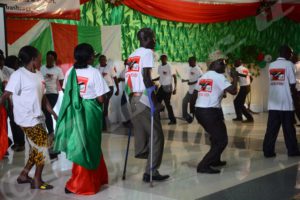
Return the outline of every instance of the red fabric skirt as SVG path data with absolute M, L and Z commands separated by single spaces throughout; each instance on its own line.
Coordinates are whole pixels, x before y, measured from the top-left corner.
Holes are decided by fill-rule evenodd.
M 108 174 L 106 165 L 103 156 L 101 157 L 100 163 L 97 169 L 93 170 L 89 170 L 85 168 L 74 163 L 73 162 L 72 174 L 71 178 L 67 181 L 66 187 L 67 189 L 75 194 L 86 195 L 91 195 L 95 194 L 100 191 L 101 186 L 107 184 L 108 184 Z
M 0 106 L 0 160 L 2 159 L 7 151 L 8 147 L 8 141 L 7 124 L 7 114 L 4 106 Z

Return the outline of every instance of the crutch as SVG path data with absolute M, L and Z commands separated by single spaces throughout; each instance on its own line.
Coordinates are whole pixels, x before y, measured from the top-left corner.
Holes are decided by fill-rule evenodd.
M 151 128 L 150 145 L 150 187 L 153 187 L 153 177 L 152 179 L 153 171 L 153 139 L 154 119 L 154 115 L 155 109 L 154 104 L 151 97 L 152 96 L 152 92 L 155 90 L 155 86 L 151 86 L 153 87 L 147 88 L 147 92 L 150 105 L 151 113 Z
M 128 137 L 127 148 L 125 157 L 125 161 L 124 165 L 123 174 L 122 180 L 125 180 L 126 178 L 126 174 L 127 164 L 129 149 L 130 145 L 131 131 L 132 127 L 130 125 L 128 128 Z

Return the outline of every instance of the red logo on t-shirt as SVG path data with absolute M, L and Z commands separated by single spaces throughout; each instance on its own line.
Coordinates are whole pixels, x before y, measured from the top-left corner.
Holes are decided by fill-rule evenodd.
M 200 87 L 200 91 L 198 92 L 207 92 L 211 93 L 212 91 L 213 84 L 213 80 L 211 79 L 201 79 L 199 82 Z
M 242 72 L 243 73 L 241 74 L 248 75 L 249 71 L 247 69 L 243 69 Z
M 269 70 L 271 81 L 285 81 L 285 69 L 271 69 Z
M 82 93 L 86 93 L 87 87 L 87 86 L 89 79 L 85 77 L 77 76 L 77 82 L 80 88 L 80 92 Z
M 140 56 L 136 56 L 128 58 L 127 65 L 128 63 L 128 68 L 127 72 L 139 72 L 140 70 L 140 65 L 139 67 L 140 60 Z

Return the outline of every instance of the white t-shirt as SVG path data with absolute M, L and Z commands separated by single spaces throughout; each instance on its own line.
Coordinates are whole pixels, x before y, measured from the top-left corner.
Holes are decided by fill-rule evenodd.
M 97 65 L 96 68 L 98 69 L 105 80 L 108 86 L 111 87 L 109 86 L 114 86 L 114 79 L 112 78 L 116 77 L 116 72 L 115 67 L 107 65 L 104 67 L 99 66 L 101 65 Z
M 190 66 L 189 73 L 189 82 L 194 82 L 198 80 L 203 74 L 202 70 L 197 66 L 193 67 Z M 196 84 L 192 84 L 194 85 L 189 85 L 189 94 L 193 94 L 194 90 Z
M 93 66 L 88 66 L 87 68 L 81 69 L 76 69 L 77 79 L 77 81 L 80 86 L 80 96 L 84 99 L 94 99 L 110 91 L 104 79 L 97 69 L 92 67 Z M 64 80 L 63 87 L 65 89 L 70 71 L 74 67 L 71 67 L 67 72 Z
M 21 67 L 16 71 L 12 74 L 5 89 L 5 90 L 13 93 L 12 98 L 14 107 L 13 108 L 15 122 L 22 127 L 32 127 L 36 125 L 44 122 L 44 116 L 42 110 L 42 99 L 45 92 L 45 83 L 43 77 L 38 73 L 33 73 L 29 71 L 23 67 Z
M 295 110 L 294 109 L 293 102 L 291 94 L 290 84 L 295 84 L 296 80 L 294 71 L 294 67 L 293 63 L 285 59 L 280 57 L 275 61 L 270 64 L 269 69 L 269 93 L 268 106 L 268 110 L 291 111 Z
M 2 73 L 3 77 L 2 81 L 6 83 L 7 82 L 8 82 L 10 77 L 15 70 L 12 69 L 6 66 L 3 66 L 2 70 L 1 68 L 0 71 Z
M 194 89 L 198 91 L 198 96 L 195 107 L 208 108 L 221 108 L 221 102 L 223 98 L 224 90 L 230 86 L 231 84 L 225 76 L 214 71 L 208 71 L 200 78 L 199 79 Z
M 295 69 L 296 83 L 296 87 L 297 91 L 300 91 L 300 62 L 297 62 L 295 65 Z
M 130 88 L 132 92 L 144 92 L 146 88 L 143 79 L 142 70 L 145 68 L 154 68 L 154 55 L 152 50 L 141 47 L 137 49 L 129 56 L 128 61 L 128 63 L 134 62 L 135 63 L 131 69 L 127 67 L 125 75 L 125 82 Z M 144 96 L 143 95 L 140 101 L 149 107 L 149 100 Z
M 240 74 L 246 75 L 246 77 L 243 77 L 239 76 L 239 85 L 242 86 L 247 86 L 251 84 L 250 75 L 251 77 L 251 75 L 248 68 L 247 68 L 242 65 L 238 67 L 237 66 L 236 71 Z
M 164 86 L 168 85 L 172 85 L 172 77 L 174 73 L 170 64 L 168 63 L 165 65 L 160 65 L 158 68 L 158 73 L 160 77 L 159 80 L 160 84 Z
M 4 80 L 4 76 L 1 70 L 0 73 L 0 81 L 3 82 Z
M 51 68 L 47 68 L 46 66 L 42 66 L 41 68 L 41 72 L 44 78 L 46 86 L 46 94 L 58 94 L 58 87 L 59 81 L 63 80 L 64 78 L 63 72 L 62 72 L 61 68 L 57 67 L 58 66 L 54 66 Z

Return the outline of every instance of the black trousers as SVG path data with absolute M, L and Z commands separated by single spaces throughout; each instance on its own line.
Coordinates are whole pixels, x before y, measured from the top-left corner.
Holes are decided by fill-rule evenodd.
M 103 130 L 106 130 L 107 126 L 106 128 L 106 118 L 108 117 L 108 113 L 109 103 L 114 91 L 114 87 L 112 86 L 109 87 L 110 91 L 104 95 L 103 111 Z
M 208 152 L 200 162 L 198 165 L 198 169 L 201 168 L 201 169 L 208 168 L 212 163 L 217 162 L 221 160 L 221 155 L 228 143 L 228 139 L 226 126 L 224 122 L 224 118 L 222 109 L 220 108 L 196 108 L 195 113 L 195 115 L 198 121 L 208 133 L 209 133 L 210 137 L 211 146 L 209 151 Z
M 244 104 L 245 104 L 246 98 L 248 94 L 250 91 L 250 86 L 241 86 L 238 94 L 234 100 L 234 106 L 237 118 L 240 119 L 242 119 L 242 115 L 243 115 L 249 120 L 253 120 L 253 118 L 249 111 L 246 108 Z
M 8 110 L 8 116 L 10 121 L 10 125 L 12 133 L 13 139 L 15 145 L 19 145 L 21 146 L 25 144 L 25 139 L 24 134 L 21 128 L 15 123 L 14 118 L 13 110 L 9 109 Z
M 266 134 L 265 135 L 263 145 L 263 151 L 265 156 L 270 156 L 274 154 L 275 154 L 275 144 L 280 128 L 281 124 L 282 126 L 285 143 L 288 151 L 288 155 L 291 155 L 299 153 L 298 144 L 296 136 L 296 131 L 293 123 L 294 119 L 294 112 L 292 111 L 284 111 L 270 110 L 269 112 L 267 126 Z
M 43 111 L 45 115 L 46 121 L 46 125 L 48 132 L 48 134 L 50 134 L 54 132 L 52 116 L 51 115 L 46 109 L 43 109 Z M 52 108 L 54 107 L 57 102 L 58 98 L 59 95 L 57 94 L 46 94 L 46 96 Z
M 168 89 L 166 89 L 162 86 L 161 86 L 158 91 L 157 94 L 157 100 L 160 104 L 163 100 L 164 102 L 168 112 L 168 116 L 170 120 L 170 121 L 175 122 L 176 122 L 176 118 L 175 118 L 172 106 L 170 100 L 171 102 L 172 91 L 172 87 L 171 87 Z

